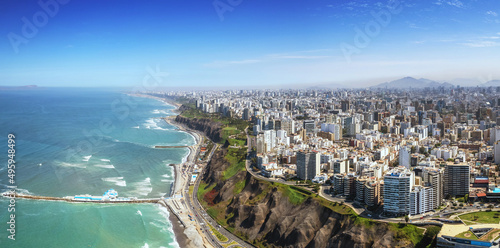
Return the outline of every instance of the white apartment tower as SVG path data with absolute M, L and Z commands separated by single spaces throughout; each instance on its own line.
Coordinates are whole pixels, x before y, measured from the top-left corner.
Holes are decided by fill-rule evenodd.
M 415 180 L 415 176 L 413 171 L 411 171 L 404 167 L 399 166 L 388 172 L 384 177 L 384 186 L 383 191 L 384 201 L 384 205 L 383 209 L 386 214 L 394 216 L 400 216 L 405 215 L 410 213 L 410 193 L 414 184 Z

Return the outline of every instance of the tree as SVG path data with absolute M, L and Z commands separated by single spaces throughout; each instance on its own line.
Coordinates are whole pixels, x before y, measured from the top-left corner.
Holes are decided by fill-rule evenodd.
M 469 199 L 469 194 L 465 194 L 464 197 L 464 202 L 467 203 Z
M 318 184 L 314 184 L 314 189 L 313 187 L 314 192 L 318 193 L 320 189 L 320 185 Z
M 420 147 L 419 149 L 419 153 L 422 154 L 426 153 L 425 152 L 425 148 L 424 147 Z
M 410 216 L 406 215 L 404 217 L 406 223 L 410 222 L 409 221 L 409 217 Z

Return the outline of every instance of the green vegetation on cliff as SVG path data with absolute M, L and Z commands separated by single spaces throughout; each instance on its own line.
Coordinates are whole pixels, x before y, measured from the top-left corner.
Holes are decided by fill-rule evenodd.
M 184 103 L 181 108 L 182 111 L 180 115 L 184 117 L 189 118 L 208 119 L 214 122 L 223 124 L 222 133 L 222 139 L 221 143 L 224 144 L 228 140 L 231 145 L 243 146 L 246 141 L 246 137 L 243 132 L 250 124 L 249 122 L 244 120 L 223 116 L 219 113 L 205 113 L 198 109 L 196 107 L 194 103 Z M 235 136 L 234 138 L 230 138 L 231 136 Z
M 245 171 L 246 152 L 246 148 L 228 148 L 228 152 L 225 157 L 225 159 L 229 162 L 230 166 L 223 172 L 223 180 L 226 180 L 230 178 L 240 171 Z

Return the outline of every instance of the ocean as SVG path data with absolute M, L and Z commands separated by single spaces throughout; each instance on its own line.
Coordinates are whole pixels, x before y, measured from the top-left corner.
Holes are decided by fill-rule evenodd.
M 43 88 L 45 89 L 0 91 L 0 154 L 5 154 L 0 159 L 0 190 L 5 192 L 9 183 L 7 173 L 7 136 L 11 133 L 15 135 L 16 153 L 15 183 L 19 193 L 48 196 L 73 196 L 79 194 L 101 195 L 109 189 L 114 188 L 120 196 L 143 198 L 158 198 L 169 194 L 174 178 L 173 168 L 169 164 L 182 162 L 188 154 L 188 148 L 154 149 L 154 145 L 193 145 L 195 141 L 191 135 L 177 130 L 159 117 L 171 115 L 174 107 L 157 100 L 131 96 L 117 91 L 81 88 Z M 9 199 L 0 198 L 0 226 L 0 247 L 178 247 L 166 209 L 154 204 L 102 204 L 41 201 L 17 199 L 15 209 L 16 232 L 15 241 L 8 239 Z

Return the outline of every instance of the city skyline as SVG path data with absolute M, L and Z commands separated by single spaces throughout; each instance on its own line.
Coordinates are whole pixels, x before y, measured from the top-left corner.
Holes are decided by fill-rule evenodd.
M 9 86 L 36 85 L 48 87 L 125 87 L 137 85 L 148 72 L 146 68 L 157 68 L 168 74 L 162 87 L 210 87 L 219 88 L 240 86 L 244 88 L 317 86 L 366 87 L 408 76 L 471 86 L 500 78 L 496 65 L 499 61 L 500 35 L 498 9 L 500 3 L 493 1 L 478 1 L 440 0 L 419 2 L 399 1 L 348 1 L 336 2 L 328 1 L 275 3 L 264 1 L 214 1 L 205 3 L 180 1 L 136 3 L 131 1 L 121 2 L 91 3 L 53 0 L 36 2 L 20 1 L 5 1 L 0 4 L 3 40 L 0 44 L 0 50 L 4 56 L 0 63 L 0 84 Z

